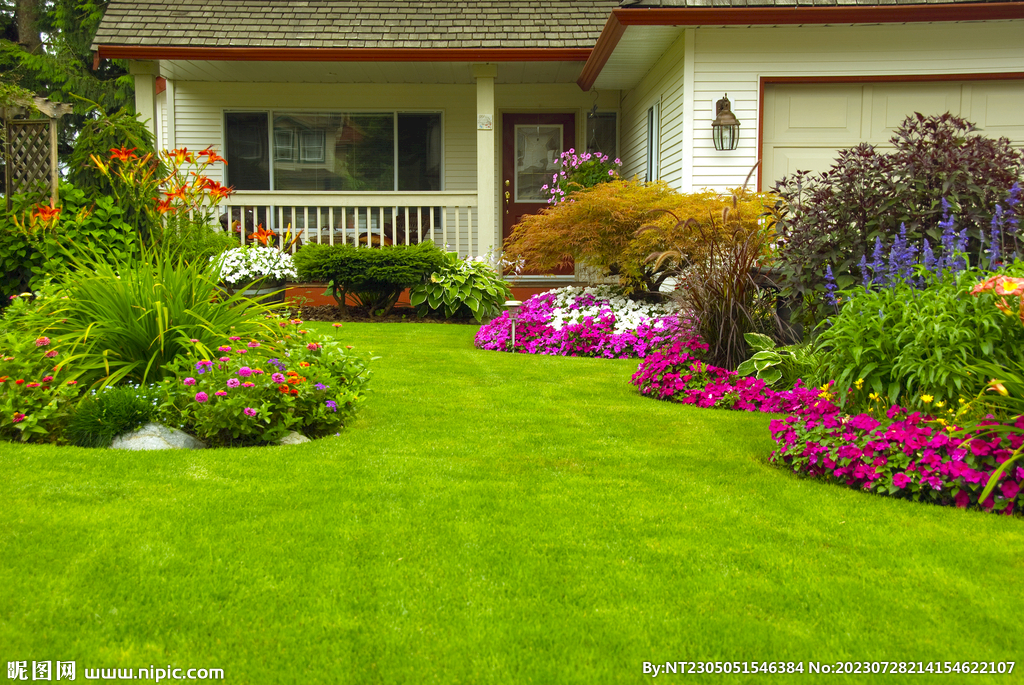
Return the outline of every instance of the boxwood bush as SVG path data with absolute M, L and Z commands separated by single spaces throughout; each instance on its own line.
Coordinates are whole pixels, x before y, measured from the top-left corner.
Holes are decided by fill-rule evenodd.
M 332 245 L 306 244 L 294 255 L 294 264 L 300 280 L 328 283 L 331 294 L 342 311 L 347 311 L 347 300 L 350 296 L 362 306 L 368 307 L 370 315 L 383 316 L 390 312 L 404 290 L 422 283 L 444 266 L 444 253 L 430 242 L 407 246 L 396 245 L 377 248 L 357 247 L 353 245 Z

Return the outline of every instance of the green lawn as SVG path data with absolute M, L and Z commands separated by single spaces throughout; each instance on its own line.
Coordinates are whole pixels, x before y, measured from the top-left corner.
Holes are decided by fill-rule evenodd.
M 76 660 L 81 681 L 83 667 L 222 667 L 230 683 L 612 683 L 644 681 L 643 661 L 1013 661 L 1024 655 L 1019 580 L 1024 569 L 1024 521 L 886 499 L 797 478 L 767 465 L 769 416 L 683 407 L 639 397 L 628 383 L 636 362 L 511 355 L 472 349 L 473 326 L 347 324 L 340 332 L 345 341 L 377 355 L 372 395 L 357 421 L 339 437 L 295 447 L 140 453 L 29 446 L 3 446 L 0 492 L 0 660 Z M 1023 664 L 1010 676 L 667 676 L 701 682 L 1020 682 Z

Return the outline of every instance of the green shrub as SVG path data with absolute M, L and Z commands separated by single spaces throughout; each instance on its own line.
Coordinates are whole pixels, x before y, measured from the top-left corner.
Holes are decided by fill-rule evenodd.
M 773 190 L 780 198 L 774 212 L 781 245 L 779 264 L 784 273 L 786 289 L 802 301 L 801 319 L 809 325 L 821 320 L 829 313 L 825 298 L 825 265 L 830 265 L 839 288 L 847 288 L 860 280 L 856 266 L 863 255 L 870 255 L 876 237 L 889 246 L 905 225 L 907 242 L 919 246 L 926 237 L 934 248 L 941 242 L 942 199 L 948 200 L 958 229 L 966 229 L 972 240 L 970 251 L 977 253 L 982 232 L 991 222 L 997 203 L 1004 202 L 1012 185 L 1024 175 L 1024 152 L 1014 149 L 1006 138 L 993 139 L 972 133 L 974 125 L 964 119 L 948 114 L 927 117 L 917 114 L 906 119 L 890 139 L 896 149 L 885 151 L 866 144 L 840 152 L 835 164 L 824 173 L 801 172 L 780 180 Z
M 860 286 L 844 294 L 842 308 L 817 340 L 818 349 L 824 353 L 821 375 L 835 380 L 839 400 L 854 402 L 855 406 L 866 406 L 869 392 L 908 408 L 919 408 L 929 404 L 921 400 L 922 395 L 930 396 L 934 402 L 957 403 L 959 398 L 974 396 L 984 390 L 989 378 L 972 370 L 972 365 L 982 360 L 997 367 L 1009 367 L 1016 363 L 1024 346 L 1024 327 L 1014 325 L 994 306 L 991 292 L 972 298 L 969 290 L 986 275 L 972 268 L 939 280 L 921 268 L 919 277 L 927 279 L 925 290 L 906 283 L 878 290 L 866 290 Z M 1024 274 L 1024 263 L 1018 261 L 1004 269 L 1003 273 L 1018 276 Z
M 28 196 L 16 196 L 10 213 L 0 215 L 0 263 L 4 268 L 3 279 L 0 283 L 0 295 L 5 306 L 12 295 L 36 290 L 45 278 L 58 275 L 68 269 L 67 253 L 97 247 L 98 254 L 109 260 L 125 259 L 140 248 L 134 228 L 124 221 L 124 210 L 112 197 L 99 195 L 90 200 L 84 191 L 68 183 L 60 183 L 60 213 L 52 219 L 42 219 L 39 213 L 40 207 L 29 205 Z
M 352 245 L 331 245 L 306 244 L 294 255 L 294 264 L 300 280 L 328 283 L 331 294 L 342 310 L 347 311 L 346 298 L 351 296 L 363 306 L 368 307 L 371 315 L 385 315 L 391 310 L 404 290 L 423 283 L 431 274 L 444 266 L 444 253 L 428 241 L 414 246 L 386 246 L 378 248 L 357 247 Z
M 64 439 L 73 444 L 83 447 L 109 447 L 115 437 L 134 430 L 149 422 L 155 411 L 154 402 L 147 388 L 140 386 L 108 386 L 97 392 L 88 395 L 81 401 L 69 420 L 64 432 Z
M 421 318 L 432 312 L 443 314 L 446 319 L 472 315 L 479 323 L 485 318 L 493 318 L 501 313 L 504 302 L 512 298 L 512 293 L 507 284 L 486 260 L 460 259 L 457 253 L 450 252 L 444 254 L 444 264 L 439 270 L 432 273 L 428 282 L 414 286 L 410 292 L 410 301 Z

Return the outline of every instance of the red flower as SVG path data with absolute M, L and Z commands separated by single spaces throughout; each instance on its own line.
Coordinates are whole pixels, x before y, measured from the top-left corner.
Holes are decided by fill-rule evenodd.
M 15 381 L 16 385 L 21 385 L 25 383 L 24 379 L 19 379 Z
M 283 384 L 279 386 L 279 391 L 283 394 L 287 394 L 291 391 L 290 390 L 286 384 Z
M 39 206 L 33 214 L 33 217 L 45 222 L 56 220 L 59 216 L 61 212 L 61 208 L 57 208 L 46 206 Z
M 112 160 L 116 159 L 122 162 L 127 162 L 138 157 L 134 154 L 135 148 L 127 149 L 123 147 L 121 148 L 110 148 L 111 155 L 110 159 Z

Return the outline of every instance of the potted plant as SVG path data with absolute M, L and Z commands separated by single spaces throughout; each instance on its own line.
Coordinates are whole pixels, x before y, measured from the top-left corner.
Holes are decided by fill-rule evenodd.
M 246 297 L 265 297 L 266 302 L 283 302 L 285 281 L 297 278 L 291 255 L 275 248 L 252 244 L 226 251 L 217 257 L 220 280 L 233 292 L 243 291 Z

